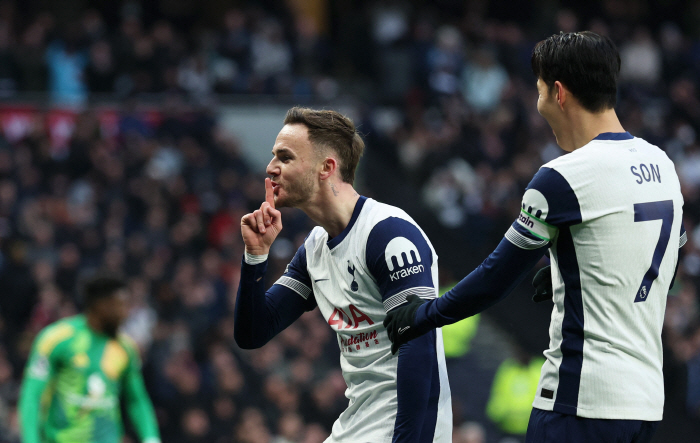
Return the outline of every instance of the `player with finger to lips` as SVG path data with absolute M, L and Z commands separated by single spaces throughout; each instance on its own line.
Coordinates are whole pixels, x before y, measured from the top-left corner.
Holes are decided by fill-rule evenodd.
M 234 337 L 241 348 L 250 349 L 261 347 L 306 312 L 317 308 L 337 335 L 342 373 L 347 385 L 348 406 L 334 424 L 326 443 L 396 443 L 450 442 L 452 431 L 451 402 L 440 330 L 433 330 L 394 353 L 383 322 L 387 314 L 411 297 L 437 298 L 437 255 L 421 228 L 402 210 L 359 195 L 353 187 L 355 170 L 364 149 L 364 143 L 351 120 L 334 111 L 293 108 L 288 111 L 283 127 L 275 140 L 265 182 L 266 197 L 260 208 L 242 218 L 241 228 L 245 249 L 235 313 Z M 311 231 L 280 278 L 266 291 L 264 284 L 269 249 L 282 228 L 281 207 L 295 207 L 305 212 L 318 226 Z

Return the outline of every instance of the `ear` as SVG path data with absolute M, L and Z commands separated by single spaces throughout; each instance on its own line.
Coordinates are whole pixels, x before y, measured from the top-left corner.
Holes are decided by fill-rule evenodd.
M 555 81 L 554 86 L 555 94 L 555 98 L 559 106 L 562 111 L 564 110 L 564 104 L 568 98 L 568 91 L 560 81 Z
M 320 179 L 325 180 L 333 176 L 336 171 L 337 171 L 338 167 L 338 163 L 336 159 L 332 157 L 327 157 L 321 162 Z

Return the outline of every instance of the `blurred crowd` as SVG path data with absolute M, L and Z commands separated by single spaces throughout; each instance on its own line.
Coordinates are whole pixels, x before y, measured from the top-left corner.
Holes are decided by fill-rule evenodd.
M 682 183 L 688 243 L 682 248 L 678 276 L 669 298 L 664 334 L 668 404 L 665 419 L 675 423 L 676 441 L 689 441 L 682 432 L 700 421 L 700 122 L 700 29 L 700 9 L 691 1 L 536 2 L 538 7 L 524 13 L 515 1 L 248 1 L 231 10 L 214 1 L 123 2 L 71 2 L 71 17 L 42 1 L 0 1 L 0 96 L 10 101 L 26 92 L 46 92 L 54 104 L 75 106 L 75 121 L 59 150 L 40 112 L 20 137 L 10 136 L 6 126 L 0 139 L 0 342 L 0 441 L 17 441 L 16 396 L 31 341 L 43 326 L 80 310 L 79 281 L 99 268 L 125 275 L 133 294 L 131 314 L 124 328 L 141 346 L 146 380 L 166 442 L 322 443 L 346 402 L 335 336 L 316 311 L 307 314 L 260 350 L 242 351 L 234 344 L 232 315 L 243 248 L 239 230 L 240 216 L 258 207 L 263 196 L 262 170 L 251 170 L 235 137 L 220 126 L 210 98 L 229 93 L 306 100 L 343 100 L 369 145 L 358 174 L 359 192 L 406 209 L 424 227 L 440 256 L 445 284 L 468 273 L 493 249 L 516 216 L 524 187 L 542 164 L 562 154 L 545 120 L 536 113 L 537 94 L 528 62 L 534 43 L 555 32 L 589 29 L 612 37 L 623 56 L 617 112 L 628 132 L 661 146 L 674 161 Z M 482 415 L 472 416 L 474 399 L 455 395 L 455 443 L 486 443 L 506 437 Z M 284 230 L 271 251 L 270 284 L 278 276 L 312 225 L 299 211 L 284 210 Z M 90 102 L 101 94 L 120 101 L 113 133 L 107 134 Z M 536 329 L 546 332 L 549 306 L 543 306 L 543 325 L 523 317 L 507 331 L 521 339 Z M 160 104 L 145 109 L 139 99 L 159 93 Z M 457 394 L 462 381 L 458 373 L 451 377 Z
M 155 5 L 150 2 L 126 1 L 86 8 L 88 2 L 69 0 L 60 4 L 44 5 L 38 1 L 26 3 L 3 1 L 0 8 L 0 97 L 10 97 L 22 92 L 47 91 L 55 104 L 83 106 L 91 97 L 112 95 L 121 98 L 143 94 L 182 93 L 203 100 L 215 93 L 232 94 L 276 94 L 302 96 L 333 96 L 337 87 L 328 75 L 330 67 L 330 47 L 319 27 L 327 25 L 320 17 L 325 2 L 291 2 L 253 2 L 245 9 L 227 9 L 209 2 L 175 1 Z M 216 18 L 202 22 L 204 6 L 208 15 Z M 65 16 L 72 5 L 77 13 Z

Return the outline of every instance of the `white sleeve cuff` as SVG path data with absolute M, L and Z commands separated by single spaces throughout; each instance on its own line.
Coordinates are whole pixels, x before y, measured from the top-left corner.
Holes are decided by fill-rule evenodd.
M 259 255 L 255 255 L 249 254 L 246 250 L 245 254 L 245 258 L 244 259 L 246 263 L 250 265 L 254 265 L 262 263 L 268 259 L 268 254 Z
M 161 439 L 156 437 L 150 437 L 152 438 L 148 438 L 144 440 L 143 439 L 143 443 L 161 443 Z

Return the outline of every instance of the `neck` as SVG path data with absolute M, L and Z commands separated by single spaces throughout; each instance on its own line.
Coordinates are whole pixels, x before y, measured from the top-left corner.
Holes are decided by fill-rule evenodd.
M 86 311 L 85 315 L 88 326 L 94 331 L 98 333 L 104 334 L 103 326 L 98 317 L 95 313 L 90 311 Z
M 579 108 L 572 111 L 565 116 L 565 120 L 562 126 L 561 134 L 557 134 L 561 147 L 565 150 L 571 152 L 587 144 L 601 133 L 614 132 L 625 132 L 616 114 L 614 109 L 609 109 L 599 113 L 592 113 Z
M 323 227 L 329 235 L 332 238 L 340 234 L 350 222 L 356 204 L 360 196 L 351 185 L 334 178 L 321 181 L 320 189 L 315 198 L 299 208 L 304 212 L 316 223 Z

